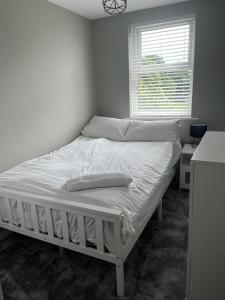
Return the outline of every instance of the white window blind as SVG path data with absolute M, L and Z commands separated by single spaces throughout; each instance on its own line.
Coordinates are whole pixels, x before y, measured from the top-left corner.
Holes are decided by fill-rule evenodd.
M 130 64 L 130 117 L 190 117 L 192 109 L 192 93 L 193 77 L 194 61 L 195 21 L 194 17 L 187 17 L 179 20 L 148 25 L 132 25 L 129 40 Z

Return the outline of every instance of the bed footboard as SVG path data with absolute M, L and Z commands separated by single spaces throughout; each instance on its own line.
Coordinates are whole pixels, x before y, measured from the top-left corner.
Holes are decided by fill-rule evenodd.
M 0 227 L 22 234 L 44 241 L 57 245 L 57 246 L 65 248 L 110 262 L 116 264 L 117 284 L 117 292 L 120 297 L 124 294 L 124 290 L 123 251 L 121 239 L 122 213 L 120 210 L 94 206 L 82 203 L 42 196 L 36 196 L 33 194 L 24 192 L 20 192 L 9 189 L 0 189 L 0 201 L 4 201 L 5 208 L 7 213 L 7 219 L 0 216 Z M 114 241 L 115 249 L 113 253 L 109 253 L 105 248 L 104 235 L 103 229 L 104 222 L 110 222 L 114 228 Z M 87 242 L 85 217 L 87 217 L 91 218 L 95 221 L 96 235 L 96 247 L 92 247 Z M 75 243 L 71 240 L 68 216 L 70 214 L 75 214 L 77 218 L 77 222 L 79 239 L 79 243 Z M 62 236 L 60 239 L 55 233 L 53 218 L 53 211 L 56 210 L 60 212 L 62 228 Z M 43 233 L 40 229 L 38 219 L 38 214 L 37 209 L 39 205 L 45 209 L 45 215 L 47 226 L 47 232 Z M 32 229 L 28 229 L 26 225 L 24 204 L 29 204 L 31 209 L 32 222 L 33 224 Z M 19 225 L 15 224 L 12 211 L 11 201 L 16 201 L 18 214 L 20 220 Z

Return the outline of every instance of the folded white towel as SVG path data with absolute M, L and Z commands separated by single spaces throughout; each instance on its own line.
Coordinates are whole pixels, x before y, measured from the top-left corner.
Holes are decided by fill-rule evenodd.
M 132 182 L 132 178 L 130 176 L 120 173 L 91 173 L 93 174 L 88 174 L 73 178 L 67 181 L 65 185 L 65 189 L 70 192 L 74 192 L 80 190 L 92 189 L 97 188 L 112 187 L 127 186 Z

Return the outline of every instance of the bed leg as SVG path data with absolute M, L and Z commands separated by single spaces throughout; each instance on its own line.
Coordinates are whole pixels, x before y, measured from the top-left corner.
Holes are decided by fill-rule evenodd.
M 59 247 L 59 252 L 60 256 L 63 256 L 65 252 L 64 249 L 65 248 Z
M 117 296 L 122 297 L 124 296 L 124 266 L 123 262 L 121 262 L 116 264 L 116 270 L 117 286 Z
M 159 224 L 162 220 L 162 199 L 158 207 L 158 222 Z

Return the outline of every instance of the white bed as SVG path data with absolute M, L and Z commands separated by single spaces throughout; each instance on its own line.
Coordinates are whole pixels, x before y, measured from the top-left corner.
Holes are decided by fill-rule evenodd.
M 162 142 L 134 142 L 114 141 L 103 138 L 92 138 L 81 136 L 72 143 L 48 155 L 28 161 L 17 166 L 0 175 L 0 227 L 28 235 L 67 248 L 106 260 L 115 263 L 117 267 L 117 289 L 118 295 L 123 295 L 124 290 L 123 275 L 123 264 L 130 251 L 147 223 L 158 206 L 160 215 L 162 197 L 174 175 L 174 167 L 180 155 L 180 143 L 168 141 Z M 64 183 L 75 176 L 95 172 L 118 172 L 126 174 L 132 177 L 133 181 L 128 187 L 122 187 L 100 188 L 74 192 L 66 192 Z

